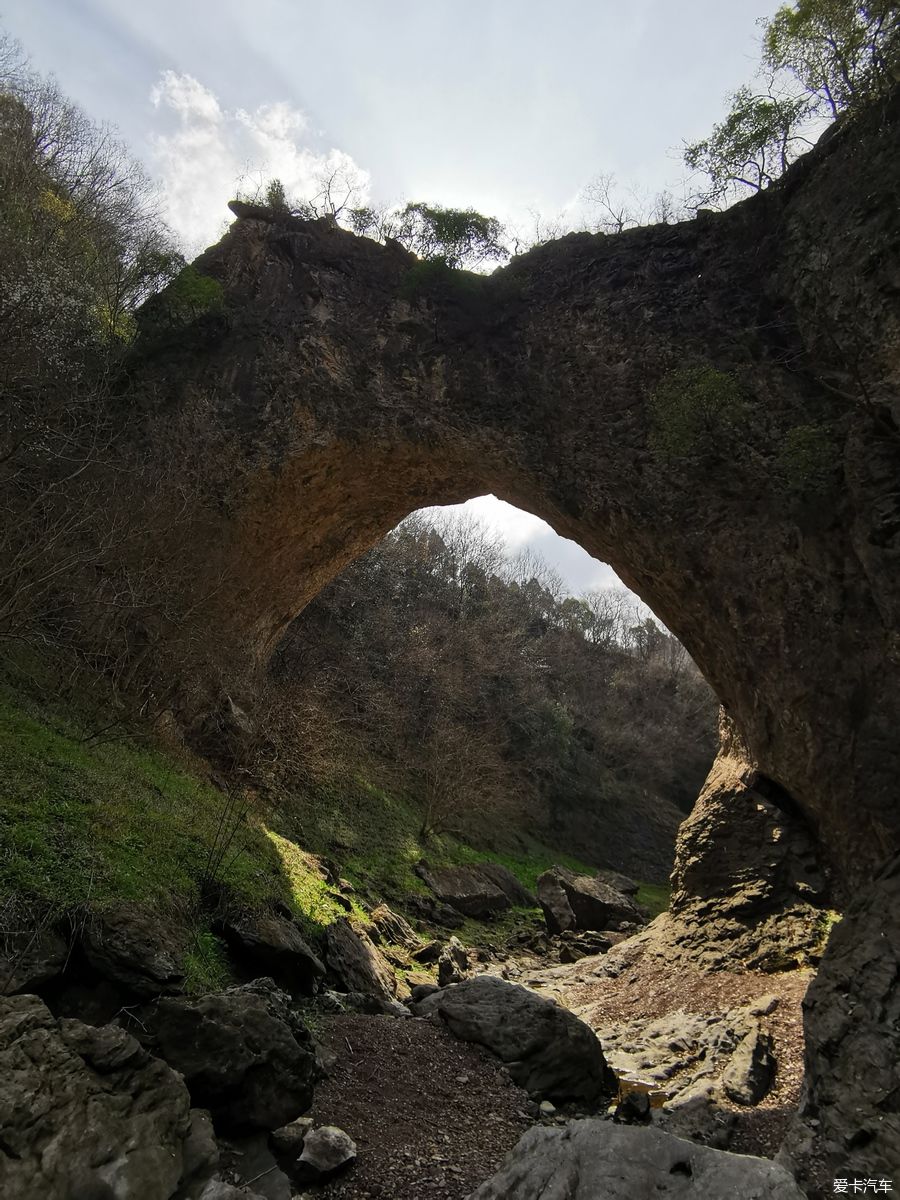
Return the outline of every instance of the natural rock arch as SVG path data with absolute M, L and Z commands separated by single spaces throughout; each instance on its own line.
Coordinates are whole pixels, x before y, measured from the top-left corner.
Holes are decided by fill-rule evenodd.
M 900 846 L 896 780 L 900 771 L 900 283 L 899 95 L 889 104 L 833 131 L 780 184 L 724 213 L 608 237 L 578 234 L 534 250 L 488 278 L 435 273 L 398 247 L 355 238 L 325 222 L 309 223 L 235 203 L 236 223 L 196 264 L 223 284 L 225 306 L 169 341 L 144 338 L 131 365 L 131 389 L 155 421 L 190 415 L 214 518 L 186 549 L 196 587 L 214 595 L 196 618 L 230 628 L 238 645 L 264 658 L 287 623 L 332 575 L 413 509 L 489 491 L 533 511 L 613 567 L 684 643 L 718 693 L 754 761 L 814 826 L 844 892 L 864 882 Z M 884 969 L 873 984 L 844 983 L 841 1020 L 895 1060 L 881 1003 L 896 992 L 889 966 L 900 963 L 898 918 L 862 896 L 840 954 L 855 953 L 879 920 Z M 864 1167 L 900 1150 L 896 1095 L 885 1083 L 879 1098 L 853 1110 L 866 1129 L 839 1162 Z M 833 979 L 847 973 L 837 958 L 819 974 L 819 1032 L 810 1028 L 807 1115 L 814 1115 L 827 1060 Z M 829 1155 L 845 1135 L 819 1112 Z M 897 889 L 888 874 L 872 896 Z
M 190 552 L 195 577 L 225 572 L 228 599 L 217 616 L 261 654 L 329 577 L 417 506 L 458 501 L 487 490 L 532 510 L 614 568 L 688 647 L 766 772 L 816 824 L 844 878 L 860 880 L 898 844 L 898 602 L 900 437 L 896 421 L 899 328 L 896 275 L 900 254 L 893 144 L 899 122 L 897 97 L 891 107 L 834 134 L 775 187 L 724 213 L 609 237 L 578 234 L 539 248 L 488 278 L 430 272 L 394 243 L 385 247 L 334 228 L 235 203 L 238 221 L 196 265 L 223 283 L 226 314 L 205 318 L 170 345 L 148 345 L 132 377 L 165 413 L 193 407 L 212 448 L 202 472 L 220 502 L 221 519 Z M 734 377 L 741 397 L 699 432 L 679 404 L 696 368 Z

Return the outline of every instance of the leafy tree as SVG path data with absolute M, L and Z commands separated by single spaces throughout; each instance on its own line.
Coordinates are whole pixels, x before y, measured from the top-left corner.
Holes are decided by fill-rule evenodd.
M 265 204 L 270 208 L 278 212 L 288 212 L 289 208 L 283 183 L 280 179 L 274 178 L 269 183 L 266 188 L 264 195 Z
M 898 64 L 898 39 L 900 35 L 900 13 L 895 0 L 800 0 L 793 5 L 785 5 L 764 25 L 764 64 L 774 71 L 789 71 L 802 85 L 813 110 L 835 117 L 843 110 L 870 98 L 890 83 Z
M 684 147 L 684 161 L 690 169 L 702 172 L 710 179 L 710 186 L 697 196 L 697 203 L 704 204 L 718 202 L 729 193 L 736 183 L 760 191 L 781 175 L 795 156 L 799 147 L 808 148 L 812 143 L 798 132 L 809 111 L 807 98 L 755 94 L 745 85 L 732 96 L 730 108 L 725 120 L 714 126 L 711 136 Z
M 418 202 L 410 202 L 398 212 L 366 208 L 353 209 L 349 214 L 351 227 L 357 234 L 398 241 L 425 261 L 440 263 L 451 268 L 473 268 L 488 262 L 507 258 L 509 253 L 505 243 L 505 228 L 497 219 L 483 215 L 472 209 L 461 210 Z
M 763 68 L 767 78 L 764 92 L 745 86 L 734 92 L 726 118 L 715 126 L 709 137 L 684 146 L 685 165 L 708 176 L 711 184 L 694 198 L 697 204 L 720 203 L 743 185 L 758 191 L 775 181 L 796 157 L 812 144 L 804 134 L 813 131 L 815 118 L 834 118 L 845 110 L 852 110 L 888 89 L 900 72 L 900 12 L 895 0 L 799 0 L 781 7 L 771 19 L 763 21 Z

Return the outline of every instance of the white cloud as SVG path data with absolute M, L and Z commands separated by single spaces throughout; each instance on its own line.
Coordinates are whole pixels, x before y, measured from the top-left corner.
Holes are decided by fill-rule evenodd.
M 355 190 L 353 204 L 366 202 L 370 176 L 345 153 L 337 149 L 322 150 L 313 145 L 307 117 L 301 110 L 283 101 L 264 104 L 252 110 L 223 108 L 215 94 L 191 75 L 165 71 L 151 91 L 151 101 L 163 127 L 151 133 L 152 163 L 161 182 L 167 219 L 191 255 L 219 237 L 229 219 L 226 204 L 239 191 L 252 192 L 276 176 L 282 181 L 289 197 L 312 199 L 321 189 L 321 180 L 337 173 L 341 179 L 351 180 Z
M 163 72 L 158 83 L 151 90 L 151 101 L 155 109 L 164 105 L 179 115 L 184 123 L 199 121 L 217 123 L 222 120 L 223 114 L 215 95 L 189 74 L 179 74 L 169 70 Z

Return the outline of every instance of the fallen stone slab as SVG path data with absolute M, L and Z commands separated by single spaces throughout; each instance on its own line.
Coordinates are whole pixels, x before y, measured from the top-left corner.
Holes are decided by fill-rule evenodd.
M 422 861 L 415 868 L 416 872 L 438 899 L 466 916 L 477 918 L 488 918 L 511 907 L 511 901 L 507 894 L 476 866 L 434 867 Z
M 555 866 L 538 878 L 537 897 L 544 914 L 548 930 L 552 934 L 559 934 L 571 930 L 618 930 L 644 924 L 645 916 L 630 898 L 599 879 L 576 874 L 562 867 Z
M 364 930 L 357 928 L 346 918 L 341 918 L 327 927 L 325 935 L 326 943 L 326 962 L 329 970 L 348 993 L 360 993 L 374 998 L 381 1004 L 389 1008 L 393 1005 L 397 990 L 397 977 L 392 967 Z
M 804 1200 L 804 1194 L 787 1171 L 769 1160 L 734 1154 L 697 1145 L 650 1127 L 628 1126 L 601 1120 L 578 1120 L 561 1127 L 536 1126 L 523 1135 L 500 1170 L 472 1193 L 468 1200 L 650 1200 L 796 1200 Z

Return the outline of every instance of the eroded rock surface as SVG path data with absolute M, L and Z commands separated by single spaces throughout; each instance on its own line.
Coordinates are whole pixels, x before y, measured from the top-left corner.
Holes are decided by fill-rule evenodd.
M 583 1120 L 568 1123 L 563 1129 L 535 1127 L 524 1135 L 498 1173 L 474 1192 L 468 1200 L 636 1200 L 640 1197 L 690 1197 L 699 1200 L 805 1200 L 803 1193 L 784 1169 L 767 1160 L 730 1154 L 692 1143 L 655 1129 L 624 1126 L 605 1121 Z
M 900 1171 L 900 988 L 900 857 L 896 857 L 877 879 L 857 896 L 831 934 L 827 953 L 805 999 L 805 1082 L 799 1110 L 785 1143 L 781 1157 L 797 1169 L 802 1182 L 830 1193 L 834 1177 L 870 1177 Z
M 719 753 L 692 812 L 680 828 L 677 840 L 670 909 L 644 941 L 671 961 L 684 954 L 695 964 L 711 969 L 734 966 L 776 971 L 818 963 L 824 944 L 829 887 L 809 825 L 784 791 L 763 776 L 729 718 L 721 716 Z
M 125 1031 L 111 1026 L 97 1028 L 72 1020 L 57 1021 L 37 997 L 25 995 L 0 1001 L 0 1194 L 14 1200 L 63 1200 L 90 1196 L 112 1200 L 170 1200 L 185 1169 L 184 1143 L 191 1127 L 190 1097 L 181 1077 L 161 1060 L 152 1057 Z

